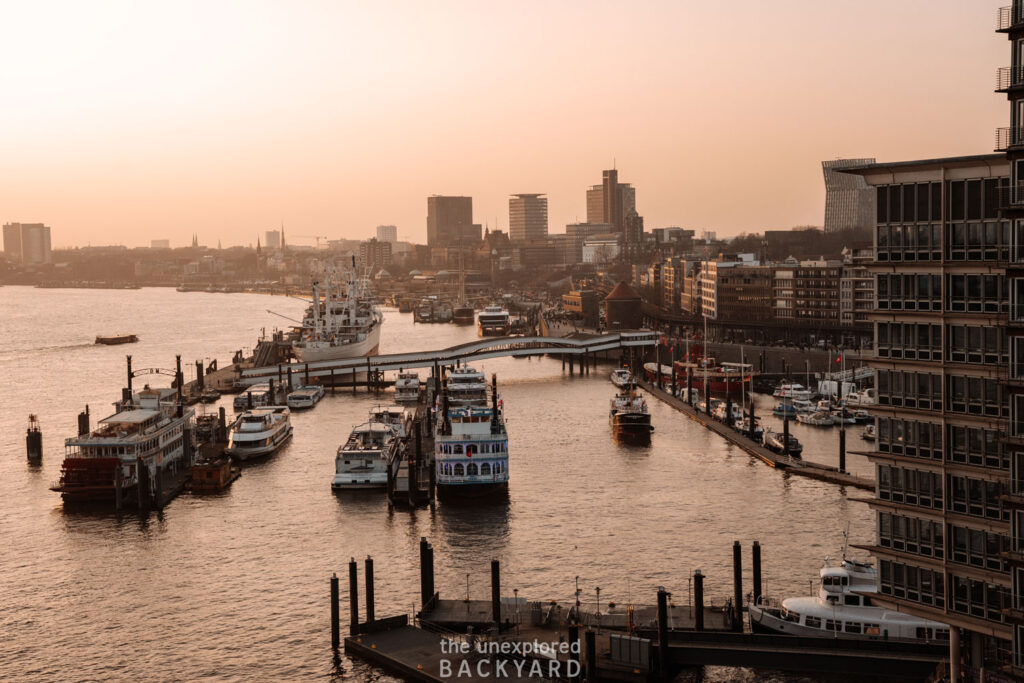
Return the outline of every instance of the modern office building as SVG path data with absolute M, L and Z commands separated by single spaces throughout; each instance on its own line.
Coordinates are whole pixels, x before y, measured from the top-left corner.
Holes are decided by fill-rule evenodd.
M 826 193 L 824 228 L 825 232 L 831 232 L 860 229 L 866 232 L 873 228 L 875 216 L 875 193 L 860 176 L 842 173 L 842 169 L 870 165 L 876 161 L 872 157 L 858 159 L 839 159 L 822 162 Z
M 950 624 L 951 663 L 956 671 L 1009 671 L 1016 662 L 1011 643 L 1019 634 L 1020 604 L 1011 599 L 1011 585 L 1020 585 L 1022 549 L 1014 537 L 1021 517 L 1016 505 L 1024 500 L 1024 489 L 1019 485 L 1024 459 L 1015 452 L 1011 410 L 1014 383 L 1010 360 L 1016 348 L 1006 330 L 1013 289 L 1004 272 L 1011 257 L 1011 224 L 1001 214 L 1000 188 L 1010 173 L 1010 164 L 1002 154 L 875 164 L 843 170 L 863 178 L 876 192 L 875 260 L 868 266 L 875 278 L 875 358 L 869 363 L 876 371 L 876 440 L 871 458 L 876 467 L 877 489 L 871 504 L 877 519 L 876 543 L 866 548 L 879 560 L 879 595 L 871 599 L 895 609 Z
M 547 198 L 542 194 L 517 194 L 511 196 L 509 200 L 509 233 L 512 241 L 519 242 L 538 240 L 546 238 L 548 234 L 548 211 Z
M 871 325 L 869 318 L 874 309 L 874 276 L 867 267 L 875 260 L 874 247 L 870 245 L 858 245 L 845 250 L 841 269 L 840 292 L 840 324 L 845 327 L 867 327 Z
M 281 238 L 282 234 L 280 230 L 269 230 L 265 232 L 264 241 L 264 246 L 268 249 L 281 249 Z
M 49 227 L 41 224 L 8 223 L 3 226 L 3 236 L 4 252 L 7 260 L 13 263 L 28 265 L 47 264 L 52 262 L 51 251 L 51 236 Z
M 482 226 L 473 223 L 472 197 L 432 195 L 428 199 L 427 232 L 429 246 L 475 246 L 482 238 Z
M 624 228 L 625 216 L 636 209 L 635 189 L 629 184 L 619 183 L 617 169 L 602 171 L 602 184 L 589 187 L 587 194 L 587 223 L 607 223 L 613 225 L 616 232 L 622 232 Z
M 574 223 L 566 225 L 566 234 L 569 240 L 569 244 L 566 250 L 566 263 L 570 264 L 574 264 L 583 262 L 582 250 L 584 243 L 588 237 L 613 232 L 613 226 L 605 223 Z
M 381 242 L 386 242 L 394 244 L 398 241 L 397 226 L 393 225 L 379 225 L 376 229 L 376 239 Z

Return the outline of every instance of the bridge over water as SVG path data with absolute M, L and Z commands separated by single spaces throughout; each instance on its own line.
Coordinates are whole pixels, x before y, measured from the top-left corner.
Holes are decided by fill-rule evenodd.
M 252 385 L 278 378 L 289 369 L 311 378 L 336 377 L 340 380 L 356 372 L 391 371 L 440 365 L 453 365 L 458 362 L 509 356 L 517 357 L 553 354 L 562 354 L 576 357 L 589 356 L 596 353 L 624 349 L 653 347 L 658 343 L 659 333 L 646 330 L 638 331 L 621 331 L 598 335 L 569 337 L 523 336 L 491 337 L 438 350 L 380 355 L 304 363 L 298 362 L 245 369 L 241 370 L 237 380 L 241 384 Z

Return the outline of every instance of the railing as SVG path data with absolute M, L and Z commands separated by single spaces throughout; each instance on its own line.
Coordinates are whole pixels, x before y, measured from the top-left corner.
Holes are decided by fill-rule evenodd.
M 1003 92 L 1015 87 L 1024 86 L 1024 67 L 1000 67 L 997 71 L 997 84 L 996 91 Z
M 995 151 L 1005 151 L 1011 148 L 1024 145 L 1024 127 L 1016 126 L 1018 127 L 1005 127 L 996 129 L 996 138 Z
M 1002 7 L 997 10 L 997 31 L 1005 31 L 1012 28 L 1024 25 L 1024 6 L 1018 5 Z

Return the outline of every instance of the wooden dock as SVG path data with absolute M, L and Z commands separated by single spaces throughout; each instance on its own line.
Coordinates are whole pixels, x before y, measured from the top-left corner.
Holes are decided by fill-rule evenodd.
M 683 413 L 692 420 L 699 423 L 770 466 L 800 476 L 871 491 L 875 490 L 875 480 L 840 471 L 836 468 L 819 464 L 773 452 L 751 440 L 739 432 L 692 407 L 684 401 L 644 380 L 639 380 L 638 384 L 653 396 Z

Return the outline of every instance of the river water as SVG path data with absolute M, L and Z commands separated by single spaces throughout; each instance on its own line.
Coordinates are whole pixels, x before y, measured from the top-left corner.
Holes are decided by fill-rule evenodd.
M 377 616 L 412 612 L 418 596 L 418 540 L 426 535 L 435 547 L 436 587 L 446 597 L 470 597 L 489 597 L 489 559 L 501 559 L 504 591 L 535 600 L 570 599 L 577 575 L 586 600 L 600 585 L 602 601 L 653 603 L 662 584 L 682 603 L 694 568 L 707 575 L 705 594 L 718 604 L 731 594 L 731 544 L 744 543 L 745 589 L 750 589 L 749 546 L 756 538 L 763 546 L 766 593 L 780 597 L 805 593 L 826 555 L 838 556 L 848 523 L 852 543 L 870 543 L 875 529 L 867 506 L 849 499 L 868 494 L 773 471 L 656 400 L 649 400 L 655 430 L 650 447 L 618 446 L 609 433 L 606 405 L 613 391 L 605 365 L 588 377 L 569 377 L 555 359 L 489 359 L 475 366 L 498 376 L 510 433 L 511 484 L 509 505 L 479 510 L 446 507 L 389 513 L 383 495 L 337 496 L 330 489 L 335 449 L 373 406 L 391 396 L 339 391 L 311 411 L 293 414 L 294 440 L 267 461 L 249 466 L 228 491 L 212 496 L 181 495 L 160 513 L 122 515 L 65 511 L 50 485 L 59 478 L 64 438 L 75 434 L 75 415 L 89 403 L 93 421 L 106 416 L 124 383 L 124 355 L 131 352 L 135 368 L 172 368 L 179 352 L 187 371 L 194 359 L 228 361 L 235 350 L 251 346 L 261 331 L 289 324 L 267 310 L 298 318 L 303 302 L 264 295 L 187 293 L 155 288 L 120 291 L 3 287 L 0 298 L 0 540 L 0 678 L 26 680 L 392 680 L 360 662 L 334 658 L 330 646 L 328 580 L 333 571 L 344 577 L 349 558 L 375 557 Z M 475 327 L 414 324 L 410 314 L 386 311 L 381 353 L 440 348 L 475 338 Z M 44 434 L 44 461 L 38 468 L 25 463 L 24 430 L 28 413 L 38 413 Z M 834 430 L 806 436 L 797 428 L 808 458 L 834 461 Z M 140 343 L 117 347 L 95 346 L 96 333 L 137 333 Z M 707 680 L 761 680 L 763 673 L 716 668 Z M 871 471 L 860 456 L 850 456 L 850 470 Z M 343 594 L 342 625 L 349 621 Z

